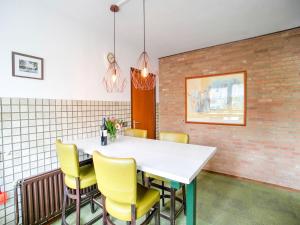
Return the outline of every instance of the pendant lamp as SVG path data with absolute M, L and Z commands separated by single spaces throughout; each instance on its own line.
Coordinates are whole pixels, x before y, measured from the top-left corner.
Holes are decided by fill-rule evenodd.
M 113 41 L 114 45 L 113 57 L 109 61 L 109 65 L 105 75 L 103 79 L 103 84 L 106 89 L 106 91 L 110 93 L 115 92 L 123 92 L 125 88 L 126 84 L 126 80 L 122 75 L 121 70 L 116 60 L 116 50 L 115 52 L 116 46 L 116 24 L 115 13 L 119 11 L 119 7 L 116 5 L 111 5 L 110 9 L 113 13 L 114 18 L 113 23 L 114 21 L 114 37 Z
M 143 33 L 144 37 L 143 41 L 144 47 L 143 51 L 140 55 L 138 59 L 137 67 L 138 71 L 134 70 L 131 71 L 131 75 L 132 81 L 133 84 L 136 89 L 145 90 L 151 90 L 155 88 L 156 80 L 155 82 L 156 77 L 153 73 L 151 65 L 151 61 L 149 56 L 147 52 L 146 51 L 146 27 L 145 14 L 146 16 L 145 9 L 145 0 L 143 0 Z

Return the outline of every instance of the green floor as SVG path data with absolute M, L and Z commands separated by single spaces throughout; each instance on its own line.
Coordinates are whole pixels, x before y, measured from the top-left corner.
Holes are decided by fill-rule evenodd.
M 197 225 L 300 225 L 300 193 L 283 190 L 252 182 L 244 181 L 229 177 L 206 172 L 202 172 L 198 177 L 197 196 Z M 88 206 L 82 209 L 82 216 L 81 221 L 83 223 L 93 217 Z M 182 214 L 177 220 L 177 225 L 185 225 L 185 216 Z M 69 224 L 75 224 L 75 217 L 72 214 L 68 219 Z M 162 219 L 161 222 L 162 225 L 169 224 L 166 220 Z M 60 225 L 61 221 L 56 221 L 54 225 Z M 102 219 L 100 222 L 94 224 L 102 224 Z M 126 224 L 117 222 L 117 224 Z

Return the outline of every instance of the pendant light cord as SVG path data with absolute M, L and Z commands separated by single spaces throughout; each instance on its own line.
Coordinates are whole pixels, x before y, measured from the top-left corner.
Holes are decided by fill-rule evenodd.
M 116 62 L 116 57 L 115 53 L 116 43 L 116 36 L 115 38 L 116 34 L 115 36 L 116 32 L 115 17 L 116 12 L 114 12 L 114 54 L 113 52 L 114 56 L 114 63 L 113 61 L 114 65 L 114 70 L 116 70 L 116 64 L 115 66 Z
M 146 48 L 145 47 L 145 38 L 146 34 L 145 23 L 145 0 L 143 0 L 143 19 L 144 33 L 144 53 Z
M 144 67 L 147 67 L 146 62 L 146 46 L 145 42 L 146 44 L 146 38 L 145 40 L 146 34 L 146 30 L 145 25 L 146 27 L 145 22 L 145 0 L 143 0 L 143 20 L 144 34 Z

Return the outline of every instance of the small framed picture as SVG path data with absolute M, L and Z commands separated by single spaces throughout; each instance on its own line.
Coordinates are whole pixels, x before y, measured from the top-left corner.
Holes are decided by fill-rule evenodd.
M 43 58 L 41 58 L 29 55 L 19 53 L 15 52 L 12 52 L 12 76 L 16 77 L 20 77 L 27 78 L 43 80 L 44 75 L 43 72 L 44 72 L 43 67 Z

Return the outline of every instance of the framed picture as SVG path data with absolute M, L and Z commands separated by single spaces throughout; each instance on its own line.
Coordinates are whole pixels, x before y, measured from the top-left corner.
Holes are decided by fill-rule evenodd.
M 20 77 L 27 78 L 43 80 L 43 58 L 27 55 L 15 52 L 12 52 L 12 76 L 16 77 Z
M 246 90 L 247 74 L 245 70 L 240 72 L 235 72 L 223 74 L 197 76 L 191 77 L 187 77 L 185 81 L 185 119 L 186 123 L 214 124 L 244 126 L 246 125 Z

